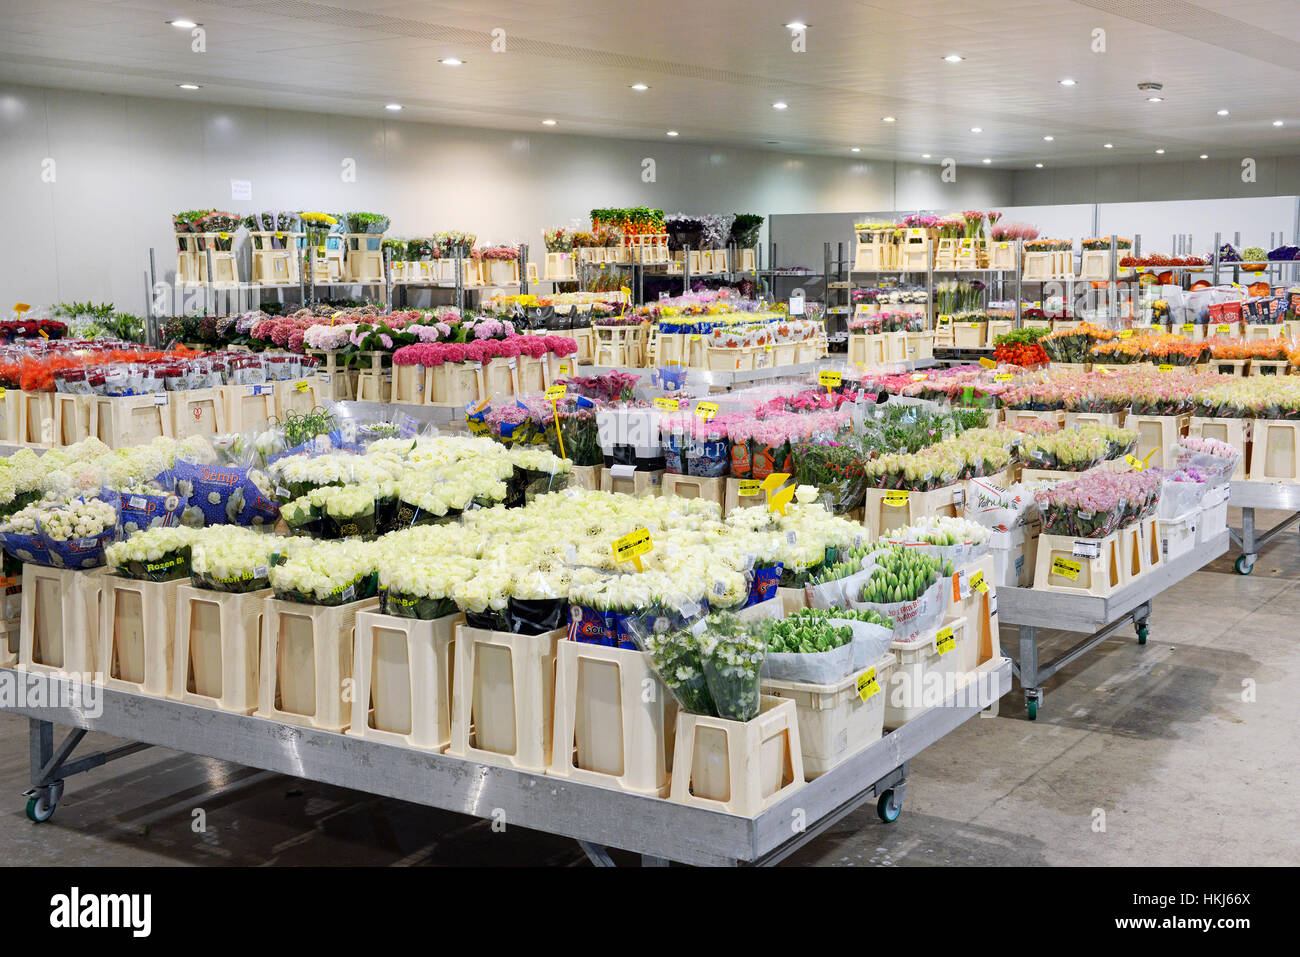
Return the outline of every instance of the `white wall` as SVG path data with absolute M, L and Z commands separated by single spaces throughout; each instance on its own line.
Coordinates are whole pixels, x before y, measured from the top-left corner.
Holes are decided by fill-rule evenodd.
M 1096 166 L 1082 166 L 1021 170 L 1014 174 L 1013 203 L 1025 206 L 1082 203 L 1117 203 L 1172 201 L 1196 199 L 1283 196 L 1300 194 L 1300 156 L 1256 157 L 1253 183 L 1242 182 L 1242 156 Z
M 19 299 L 37 305 L 77 299 L 115 302 L 121 307 L 143 312 L 148 247 L 156 248 L 160 274 L 175 270 L 170 214 L 183 209 L 215 207 L 242 214 L 264 209 L 368 210 L 391 216 L 391 236 L 413 236 L 454 228 L 474 230 L 484 241 L 525 241 L 540 251 L 542 227 L 586 224 L 591 207 L 650 205 L 667 211 L 781 213 L 1003 204 L 1011 197 L 1011 172 L 970 171 L 959 189 L 940 186 L 936 167 L 670 143 L 587 138 L 546 131 L 525 134 L 407 122 L 387 116 L 368 119 L 131 97 L 0 84 L 0 180 L 6 184 L 6 228 L 0 231 L 0 309 Z M 230 179 L 251 180 L 252 202 L 231 201 Z M 642 183 L 642 161 L 649 156 L 657 163 L 655 183 Z M 342 182 L 341 163 L 356 160 L 356 183 Z M 42 162 L 54 160 L 54 182 L 42 182 Z

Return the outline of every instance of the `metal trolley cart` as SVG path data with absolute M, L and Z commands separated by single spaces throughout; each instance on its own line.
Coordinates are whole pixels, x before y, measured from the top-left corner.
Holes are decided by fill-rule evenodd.
M 31 781 L 27 813 L 36 822 L 51 818 L 68 777 L 153 745 L 484 818 L 504 816 L 508 824 L 575 838 L 596 866 L 613 865 L 609 847 L 637 853 L 645 865 L 768 865 L 776 863 L 870 800 L 877 800 L 877 812 L 886 823 L 898 818 L 906 791 L 910 759 L 995 702 L 1011 688 L 1011 661 L 994 656 L 942 702 L 834 767 L 752 819 L 627 792 L 263 719 L 114 690 L 95 688 L 103 709 L 70 705 L 71 679 L 0 668 L 0 678 L 24 690 L 0 709 L 30 719 Z M 137 742 L 71 761 L 72 753 L 89 730 Z M 56 746 L 55 725 L 74 729 Z M 48 703 L 28 708 L 19 699 Z
M 1235 480 L 1230 483 L 1229 505 L 1240 507 L 1242 512 L 1242 528 L 1240 533 L 1230 529 L 1229 534 L 1242 553 L 1235 561 L 1235 570 L 1244 576 L 1251 573 L 1263 546 L 1300 519 L 1300 484 L 1258 481 Z M 1282 522 L 1261 535 L 1256 533 L 1256 508 L 1285 511 L 1290 513 Z
M 1153 597 L 1227 552 L 1230 534 L 1226 532 L 1141 577 L 1109 596 L 1075 595 L 1037 589 L 1002 587 L 998 589 L 999 613 L 1002 625 L 1017 624 L 1019 633 L 1019 656 L 1013 667 L 1023 689 L 1029 719 L 1035 720 L 1044 697 L 1043 682 L 1108 638 L 1130 620 L 1136 628 L 1138 644 L 1146 644 Z M 1039 664 L 1038 633 L 1039 628 L 1056 629 L 1083 633 L 1089 635 L 1053 661 Z

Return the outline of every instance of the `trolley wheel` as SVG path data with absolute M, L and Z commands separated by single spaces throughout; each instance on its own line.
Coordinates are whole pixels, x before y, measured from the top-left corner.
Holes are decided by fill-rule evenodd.
M 1038 698 L 1026 698 L 1026 705 L 1028 720 L 1036 720 L 1038 709 Z
M 1145 622 L 1137 627 L 1136 631 L 1138 644 L 1143 645 L 1147 644 L 1148 634 L 1148 627 Z
M 26 807 L 26 816 L 35 823 L 42 823 L 48 821 L 53 815 L 56 805 L 50 798 L 50 793 L 43 791 L 29 798 Z
M 880 795 L 877 805 L 877 814 L 884 823 L 894 823 L 901 814 L 901 802 L 897 802 L 894 789 L 888 789 Z
M 1247 556 L 1243 554 L 1236 561 L 1234 567 L 1238 574 L 1245 575 L 1249 575 L 1252 573 L 1256 558 Z

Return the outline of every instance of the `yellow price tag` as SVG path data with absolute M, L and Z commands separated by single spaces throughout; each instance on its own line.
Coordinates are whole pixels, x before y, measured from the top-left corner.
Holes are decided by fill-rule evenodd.
M 1182 326 L 1182 330 L 1184 334 L 1190 334 L 1194 333 L 1196 327 L 1194 323 L 1184 323 Z
M 6 394 L 6 390 L 4 387 L 0 387 L 0 398 L 4 398 Z
M 1013 375 L 1009 373 L 995 375 L 995 382 L 1011 382 L 1013 379 Z
M 972 588 L 981 593 L 987 593 L 989 589 L 988 583 L 985 580 L 983 571 L 977 571 L 970 576 L 970 583 Z
M 738 493 L 739 497 L 752 497 L 761 494 L 763 490 L 761 480 L 753 479 L 740 479 L 738 482 Z
M 675 398 L 660 397 L 656 397 L 653 401 L 654 406 L 662 411 L 669 412 L 677 412 L 679 409 L 679 400 Z
M 910 492 L 906 490 L 886 490 L 884 498 L 884 504 L 889 507 L 904 507 L 908 505 L 910 498 Z
M 277 232 L 273 234 L 275 239 L 284 239 L 284 232 Z
M 653 543 L 649 530 L 643 527 L 636 530 L 615 540 L 612 544 L 612 548 L 616 562 L 621 563 L 631 561 L 639 571 L 644 570 L 640 557 L 653 549 Z
M 631 296 L 631 289 L 626 286 L 621 286 L 620 289 L 621 294 L 625 296 Z
M 1216 326 L 1216 331 L 1220 334 L 1230 334 L 1232 330 L 1230 324 L 1223 323 Z
M 555 403 L 564 398 L 567 392 L 567 386 L 562 384 L 548 387 L 545 391 L 545 396 L 548 401 Z
M 760 482 L 760 490 L 771 493 L 783 485 L 786 481 L 790 477 L 788 473 L 772 473 Z
M 1068 559 L 1058 557 L 1052 560 L 1052 573 L 1073 580 L 1077 580 L 1081 571 L 1082 567 L 1081 563 Z
M 568 376 L 570 373 L 570 368 L 568 362 L 562 362 L 559 366 L 559 375 L 564 376 Z
M 939 655 L 943 655 L 951 652 L 955 650 L 955 639 L 952 626 L 947 626 L 936 633 L 935 644 L 936 649 Z
M 937 325 L 950 325 L 952 321 L 952 315 L 939 315 L 936 321 Z
M 862 673 L 856 678 L 856 686 L 858 695 L 861 701 L 866 702 L 881 691 L 877 680 L 874 667 Z
M 929 377 L 927 373 L 917 372 L 919 373 L 913 373 L 911 376 L 912 381 L 922 381 Z
M 690 341 L 699 341 L 702 337 L 698 334 L 694 334 L 690 336 Z
M 716 416 L 719 409 L 717 403 L 711 402 L 702 402 L 697 405 L 695 412 L 696 416 L 706 423 Z
M 224 241 L 230 238 L 228 232 L 222 232 L 218 234 L 220 239 Z
M 1125 459 L 1126 463 L 1133 469 L 1139 471 L 1144 471 L 1146 466 L 1144 462 L 1131 454 L 1127 454 Z
M 979 361 L 981 366 L 987 369 L 994 369 L 998 366 L 996 360 L 982 356 Z
M 1172 372 L 1175 367 L 1171 364 L 1158 364 L 1158 371 L 1163 372 Z
M 1119 331 L 1119 338 L 1123 340 L 1123 339 L 1127 339 L 1132 337 L 1135 332 L 1131 329 L 1125 329 Z
M 295 387 L 297 392 L 306 392 L 309 387 L 309 383 L 305 380 L 301 380 L 296 383 Z
M 13 311 L 20 314 L 30 310 L 31 308 L 30 304 L 22 302 L 16 302 L 13 307 Z
M 842 385 L 842 375 L 839 371 L 827 370 L 819 372 L 818 377 L 819 384 L 830 389 Z

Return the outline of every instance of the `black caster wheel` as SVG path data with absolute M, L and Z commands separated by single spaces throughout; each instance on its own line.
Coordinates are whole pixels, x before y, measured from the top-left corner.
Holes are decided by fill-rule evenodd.
M 1032 721 L 1037 719 L 1038 707 L 1039 701 L 1035 698 L 1026 698 L 1026 706 L 1028 719 Z
M 1239 575 L 1251 575 L 1255 562 L 1255 558 L 1248 558 L 1245 554 L 1238 557 L 1234 565 L 1235 569 Z
M 1142 624 L 1136 628 L 1138 645 L 1144 645 L 1147 643 L 1148 635 L 1148 628 L 1146 624 Z
M 44 791 L 29 798 L 26 807 L 26 816 L 35 823 L 44 823 L 52 817 L 56 804 L 50 800 L 49 793 Z
M 894 823 L 901 814 L 901 802 L 896 803 L 894 789 L 889 789 L 880 795 L 877 805 L 877 814 L 884 823 Z

